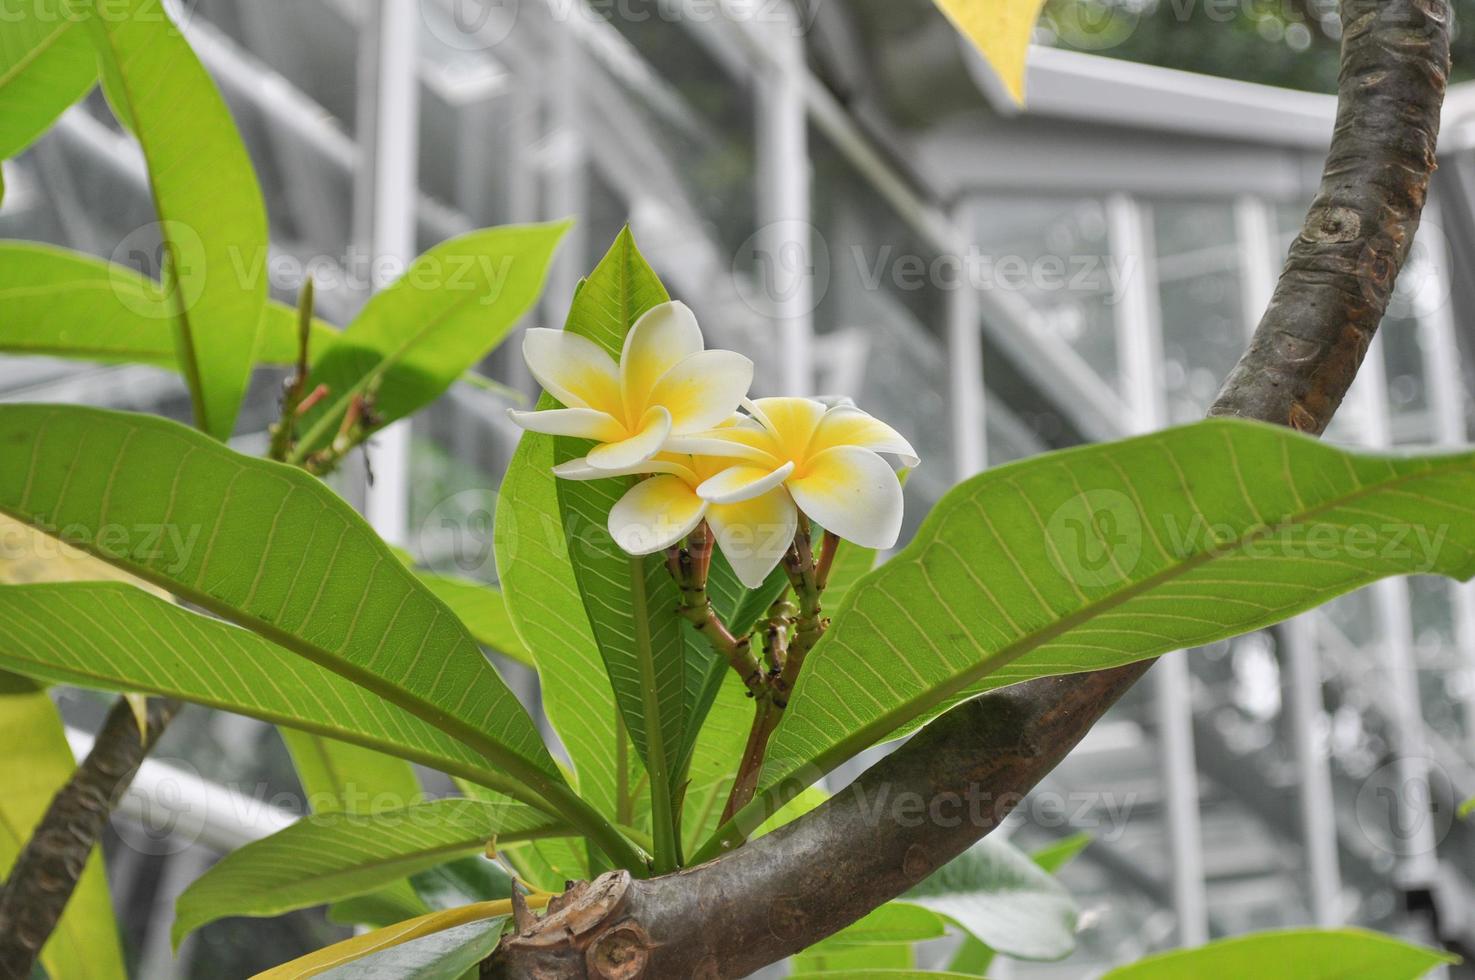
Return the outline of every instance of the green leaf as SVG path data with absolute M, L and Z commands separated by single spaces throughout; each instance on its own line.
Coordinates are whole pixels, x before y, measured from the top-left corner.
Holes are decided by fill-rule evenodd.
M 949 970 L 970 976 L 981 977 L 986 976 L 989 967 L 993 961 L 995 952 L 973 936 L 965 934 L 961 943 L 948 964 Z
M 68 8 L 69 0 L 0 0 L 0 24 L 4 24 L 4 36 L 0 40 L 0 159 L 16 156 L 42 134 L 66 108 L 85 95 L 97 79 L 97 60 L 85 25 Z
M 682 832 L 687 851 L 691 852 L 716 829 L 750 730 L 754 712 L 753 703 L 741 678 L 724 663 L 719 692 L 697 736 L 689 769 L 682 816 Z
M 892 902 L 884 905 L 832 936 L 809 948 L 794 958 L 793 967 L 795 975 L 810 973 L 844 974 L 848 976 L 855 972 L 881 968 L 911 968 L 916 964 L 912 944 L 942 937 L 947 933 L 943 917 L 924 908 L 914 905 Z
M 998 952 L 1020 959 L 1039 960 L 1059 959 L 1074 950 L 1078 909 L 1064 887 L 1023 853 L 1006 842 L 986 837 L 907 893 L 902 900 L 925 907 L 952 920 L 972 936 Z
M 496 902 L 439 911 L 387 927 L 328 946 L 257 975 L 253 980 L 305 980 L 310 977 L 334 977 L 340 980 L 360 980 L 365 977 L 384 977 L 396 980 L 459 980 L 494 948 L 510 915 L 509 902 Z
M 494 919 L 464 925 L 382 951 L 317 975 L 320 980 L 362 980 L 374 977 L 393 978 L 397 980 L 463 980 L 468 976 L 475 976 L 478 964 L 494 950 L 502 935 L 505 919 Z
M 337 812 L 366 813 L 402 808 L 421 801 L 422 789 L 411 765 L 405 760 L 356 745 L 284 727 L 280 733 L 290 753 L 310 810 L 315 813 Z
M 535 666 L 532 655 L 517 633 L 502 593 L 495 587 L 481 583 L 420 571 L 416 571 L 419 580 L 448 606 L 481 645 L 526 666 Z
M 1083 832 L 1062 839 L 1030 854 L 1030 859 L 1038 866 L 1052 875 L 1076 857 L 1093 840 L 1090 834 Z M 969 933 L 954 955 L 948 967 L 953 971 L 978 976 L 984 976 L 996 952 Z
M 383 752 L 491 786 L 505 785 L 506 777 L 478 753 L 425 722 L 355 684 L 249 632 L 191 612 L 131 586 L 115 583 L 66 583 L 0 587 L 0 668 L 51 682 L 115 691 L 143 691 L 243 714 Z
M 40 355 L 109 363 L 138 363 L 174 370 L 180 369 L 173 333 L 172 300 L 167 288 L 131 269 L 62 248 L 25 242 L 0 242 L 0 301 L 6 309 L 6 329 L 0 337 L 0 352 L 17 355 Z M 255 362 L 267 365 L 290 365 L 297 359 L 297 311 L 274 301 L 265 307 Z M 314 322 L 313 347 L 321 350 L 336 336 L 337 330 L 321 320 Z
M 375 414 L 384 425 L 404 417 L 431 403 L 502 341 L 531 307 L 541 292 L 551 258 L 569 222 L 481 229 L 441 243 L 414 260 L 401 278 L 376 294 L 334 342 L 314 356 L 308 390 L 324 383 L 330 392 L 323 405 L 307 414 L 293 459 L 297 461 L 330 443 L 355 395 L 372 395 Z
M 915 953 L 911 943 L 898 943 L 886 945 L 830 945 L 825 941 L 795 956 L 792 961 L 793 976 L 823 976 L 831 978 L 850 977 L 857 971 L 874 973 L 878 971 L 904 971 L 915 973 Z M 969 974 L 976 977 L 983 974 Z
M 946 925 L 942 916 L 924 907 L 904 902 L 892 902 L 884 905 L 819 944 L 826 947 L 887 945 L 900 942 L 913 943 L 943 937 L 946 933 Z
M 787 778 L 802 772 L 818 775 L 883 738 L 919 726 L 961 700 L 1034 677 L 1107 668 L 1262 628 L 1385 576 L 1418 572 L 1469 578 L 1475 571 L 1475 526 L 1468 501 L 1475 495 L 1475 455 L 1384 457 L 1349 453 L 1285 429 L 1241 421 L 1214 420 L 1117 443 L 1068 450 L 992 470 L 953 489 L 933 510 L 910 545 L 853 589 L 815 650 L 774 738 L 757 807 Z
M 411 876 L 413 888 L 422 901 L 431 908 L 445 909 L 488 900 L 511 898 L 512 890 L 512 876 L 484 854 L 450 861 Z
M 814 810 L 830 798 L 829 794 L 820 786 L 809 786 L 802 790 L 789 800 L 757 828 L 751 835 L 755 838 L 762 836 L 785 825 Z
M 370 929 L 380 929 L 430 912 L 430 906 L 411 888 L 408 892 L 396 886 L 363 895 L 337 901 L 327 908 L 326 915 L 328 920 L 339 924 Z
M 1475 812 L 1475 798 L 1472 798 L 1460 804 L 1456 815 L 1461 819 L 1465 819 Z
M 499 804 L 460 799 L 447 799 L 368 814 L 342 812 L 312 815 L 275 834 L 231 852 L 196 881 L 179 897 L 172 935 L 176 947 L 186 934 L 224 916 L 270 916 L 372 892 L 453 859 L 480 854 L 494 841 L 527 839 L 567 831 L 533 808 L 510 802 Z
M 499 856 L 506 859 L 518 873 L 523 880 L 545 891 L 561 892 L 568 880 L 590 880 L 593 876 L 590 872 L 590 850 L 583 841 L 566 837 L 556 837 L 513 843 L 499 850 Z M 470 799 L 498 801 L 503 797 L 486 788 L 458 780 L 458 786 Z
M 506 848 L 501 854 L 515 869 L 522 880 L 540 889 L 553 892 L 563 891 L 568 881 L 589 880 L 590 868 L 587 851 L 578 841 L 566 837 L 535 841 Z
M 495 516 L 494 543 L 498 573 L 511 619 L 526 648 L 531 651 L 542 683 L 543 708 L 567 750 L 581 795 L 607 816 L 618 819 L 622 808 L 620 785 L 628 785 L 629 767 L 620 765 L 618 707 L 574 579 L 564 527 L 558 519 L 557 490 L 552 472 L 554 447 L 552 438 L 526 432 L 519 442 L 502 485 Z M 619 779 L 623 767 L 627 779 Z
M 254 171 L 228 109 L 211 79 L 163 8 L 163 0 L 93 0 L 92 32 L 109 92 L 142 147 L 164 247 L 161 275 L 171 299 L 178 359 L 192 394 L 198 427 L 223 440 L 230 436 L 249 380 L 267 293 L 267 217 Z
M 1054 874 L 1077 857 L 1093 840 L 1092 834 L 1085 832 L 1080 832 L 1055 842 L 1031 853 L 1030 857 L 1038 866 L 1050 874 Z
M 76 407 L 0 405 L 0 446 L 7 458 L 28 461 L 0 472 L 0 509 L 333 671 L 458 739 L 506 773 L 500 788 L 534 805 L 552 806 L 619 855 L 635 860 L 621 837 L 572 793 L 523 708 L 491 667 L 468 632 L 346 503 L 301 469 L 240 455 L 192 430 L 162 419 Z
M 605 530 L 609 513 L 633 481 L 624 477 L 587 482 L 558 481 L 556 491 L 562 523 L 577 534 L 569 559 L 626 728 L 650 775 L 657 868 L 669 871 L 679 863 L 679 842 L 675 830 L 675 798 L 679 795 L 689 718 L 703 688 L 710 656 L 701 657 L 688 625 L 679 614 L 680 592 L 665 567 L 663 554 L 635 558 L 622 551 Z M 670 299 L 663 285 L 640 253 L 627 227 L 576 294 L 565 329 L 593 341 L 618 361 L 628 331 L 645 312 Z M 585 456 L 589 445 L 582 440 L 556 439 L 555 463 Z M 546 393 L 540 407 L 554 404 Z
M 422 789 L 412 766 L 407 761 L 352 744 L 284 727 L 278 730 L 291 756 L 310 812 L 319 813 L 335 812 L 368 813 L 405 807 L 421 801 Z M 421 900 L 407 878 L 386 886 L 381 894 L 361 897 L 372 900 L 359 903 L 359 912 L 368 907 L 374 910 L 367 924 L 389 924 L 381 918 L 381 910 L 394 909 L 395 916 L 390 923 L 430 912 L 430 908 Z M 354 922 L 355 909 L 336 906 L 328 911 L 333 920 Z
M 1442 951 L 1416 946 L 1385 935 L 1353 929 L 1319 931 L 1310 929 L 1260 933 L 1217 941 L 1196 949 L 1165 952 L 1108 972 L 1102 980 L 1215 980 L 1226 977 L 1254 977 L 1258 980 L 1337 980 L 1354 975 L 1360 980 L 1415 980 L 1439 964 L 1458 962 L 1458 958 Z
M 864 548 L 847 541 L 842 541 L 838 548 L 823 600 L 827 608 L 838 609 L 854 584 L 875 568 L 879 553 L 874 549 Z
M 59 714 L 47 693 L 32 681 L 0 673 L 0 745 L 7 747 L 0 760 L 0 882 L 6 877 L 56 793 L 72 775 L 75 765 Z M 102 980 L 127 980 L 100 849 L 95 847 L 87 858 L 85 868 L 57 926 L 43 948 L 39 959 L 50 978 L 87 977 Z

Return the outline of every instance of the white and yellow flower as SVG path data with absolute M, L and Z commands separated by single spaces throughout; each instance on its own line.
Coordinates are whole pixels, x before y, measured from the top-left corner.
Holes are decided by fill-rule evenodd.
M 913 447 L 894 428 L 847 403 L 831 406 L 809 398 L 782 397 L 743 401 L 751 416 L 724 427 L 670 440 L 668 447 L 674 451 L 725 457 L 735 462 L 698 485 L 698 495 L 712 505 L 728 506 L 748 500 L 752 494 L 780 484 L 800 511 L 837 536 L 865 547 L 881 549 L 893 547 L 899 535 L 904 511 L 902 489 L 897 473 L 881 454 L 895 455 L 906 468 L 920 462 Z
M 706 349 L 695 315 L 682 303 L 668 301 L 643 315 L 628 333 L 618 365 L 602 348 L 585 338 L 562 330 L 528 329 L 522 348 L 530 371 L 546 391 L 566 407 L 552 410 L 508 413 L 518 425 L 535 432 L 592 439 L 600 443 L 583 460 L 593 470 L 626 471 L 657 456 L 669 438 L 711 429 L 730 417 L 748 390 L 754 373 L 752 361 L 732 351 Z
M 761 470 L 723 457 L 664 454 L 621 472 L 593 468 L 586 460 L 575 460 L 553 468 L 559 478 L 578 480 L 603 479 L 619 475 L 652 474 L 633 485 L 611 509 L 607 526 L 616 543 L 630 555 L 644 555 L 661 551 L 685 539 L 705 519 L 717 543 L 745 587 L 758 588 L 788 550 L 797 530 L 797 510 L 782 484 L 788 469 Z M 697 489 L 720 476 L 728 486 L 742 486 L 741 500 L 714 502 L 699 497 Z

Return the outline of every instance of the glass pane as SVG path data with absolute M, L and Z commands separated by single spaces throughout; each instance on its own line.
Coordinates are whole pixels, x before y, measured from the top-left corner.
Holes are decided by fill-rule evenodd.
M 1241 253 L 1236 239 L 1232 208 L 1228 205 L 1170 202 L 1152 205 L 1164 357 L 1164 380 L 1170 424 L 1185 423 L 1202 418 L 1225 378 L 1243 351 L 1247 334 L 1240 269 Z
M 971 211 L 979 253 L 968 257 L 975 267 L 969 270 L 983 289 L 1016 292 L 1027 300 L 1035 315 L 1034 323 L 1048 341 L 1065 344 L 1114 391 L 1119 383 L 1118 350 L 1113 310 L 1126 276 L 1131 273 L 1131 258 L 1112 255 L 1108 244 L 1105 210 L 1101 200 L 989 196 L 979 199 Z
M 816 178 L 813 185 L 817 248 L 828 254 L 828 277 L 817 283 L 815 321 L 818 391 L 853 396 L 861 407 L 887 420 L 912 442 L 924 462 L 906 483 L 907 508 L 903 544 L 951 482 L 954 470 L 946 380 L 945 327 L 948 282 L 940 278 L 938 256 L 894 213 L 824 136 L 812 132 L 810 146 Z

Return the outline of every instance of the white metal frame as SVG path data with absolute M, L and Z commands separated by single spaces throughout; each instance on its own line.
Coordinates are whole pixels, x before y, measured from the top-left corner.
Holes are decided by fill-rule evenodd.
M 1182 946 L 1200 945 L 1208 940 L 1208 914 L 1197 774 L 1194 752 L 1192 685 L 1186 650 L 1162 656 L 1150 673 L 1157 731 L 1157 746 L 1164 780 L 1173 901 L 1177 919 L 1177 942 Z M 1128 405 L 1129 426 L 1134 433 L 1151 432 L 1167 425 L 1159 296 L 1152 260 L 1156 253 L 1149 216 L 1134 198 L 1120 193 L 1107 200 L 1107 221 L 1111 255 L 1137 257 L 1115 310 L 1122 390 Z

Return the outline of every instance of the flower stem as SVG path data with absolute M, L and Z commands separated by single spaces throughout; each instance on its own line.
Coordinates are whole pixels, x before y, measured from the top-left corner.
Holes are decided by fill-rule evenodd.
M 770 606 L 764 628 L 763 648 L 765 661 L 768 665 L 770 677 L 777 676 L 782 670 L 785 663 L 793 625 L 798 609 L 790 598 L 791 592 L 786 589 L 784 594 Z
M 753 799 L 770 738 L 782 718 L 806 657 L 823 634 L 829 622 L 822 617 L 823 588 L 838 542 L 827 531 L 819 563 L 815 561 L 811 543 L 811 526 L 802 516 L 799 529 L 783 564 L 798 602 L 797 617 L 787 595 L 771 606 L 765 653 L 772 669 L 763 693 L 759 698 L 749 738 L 722 818 L 724 823 Z M 792 638 L 788 635 L 791 620 L 793 624 Z
M 737 637 L 716 613 L 708 593 L 708 578 L 714 543 L 709 527 L 703 522 L 691 533 L 686 549 L 674 546 L 667 551 L 667 566 L 681 590 L 682 602 L 679 611 L 741 677 L 751 696 L 756 698 L 763 695 L 765 679 L 763 669 L 752 650 L 750 637 Z

